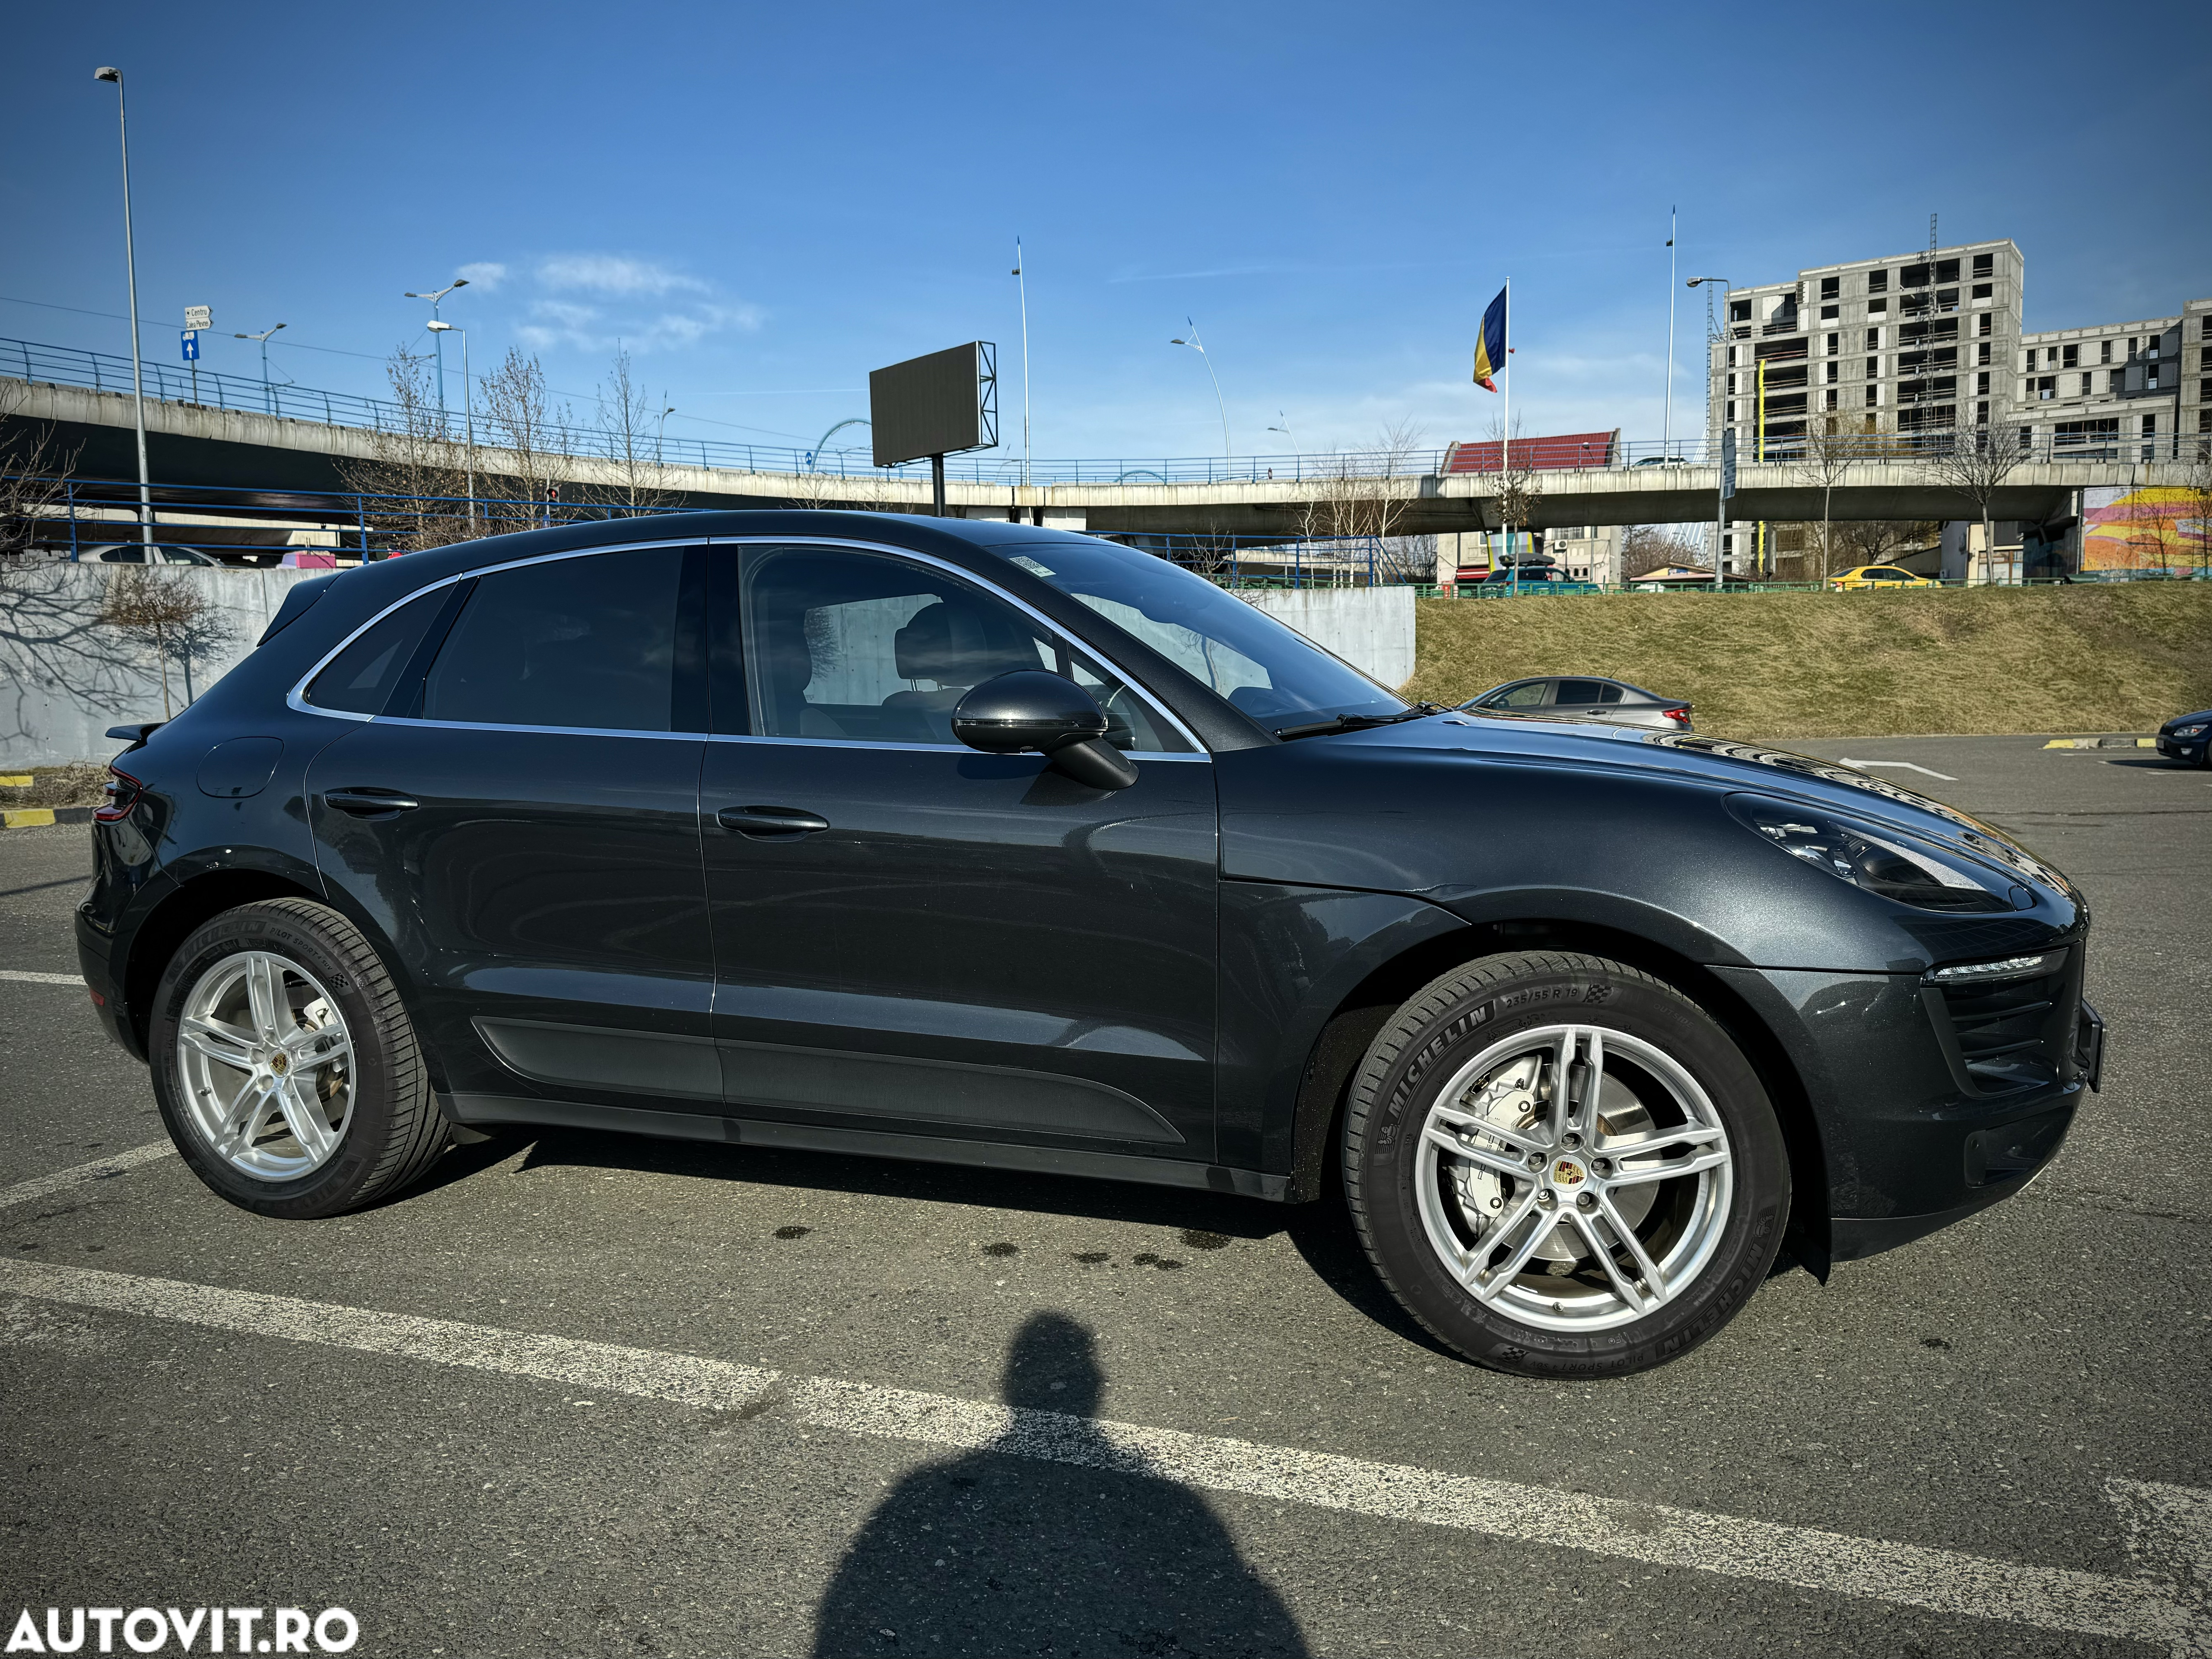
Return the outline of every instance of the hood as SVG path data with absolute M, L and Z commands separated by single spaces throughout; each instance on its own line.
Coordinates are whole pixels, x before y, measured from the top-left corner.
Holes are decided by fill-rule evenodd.
M 2212 721 L 2212 710 L 2201 710 L 2191 713 L 2178 714 L 2163 722 L 2160 729 L 2161 732 L 2169 732 L 2183 726 L 2201 722 Z
M 1437 716 L 1310 742 L 1352 742 L 1472 754 L 1514 763 L 1655 775 L 1679 783 L 1705 784 L 1721 793 L 1748 792 L 1783 796 L 1941 841 L 2002 865 L 2078 903 L 2081 896 L 2066 878 L 2002 830 L 1940 801 L 1839 763 L 1747 741 L 1626 726 L 1594 720 L 1569 720 L 1471 710 L 1455 710 Z

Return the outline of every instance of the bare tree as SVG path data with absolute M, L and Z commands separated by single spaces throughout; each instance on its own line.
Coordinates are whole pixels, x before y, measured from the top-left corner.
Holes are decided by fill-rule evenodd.
M 62 447 L 51 424 L 22 422 L 18 414 L 27 392 L 19 383 L 0 382 L 0 563 L 28 553 L 65 507 L 68 477 L 73 472 L 78 451 Z
M 635 382 L 627 349 L 618 349 L 597 399 L 596 424 L 615 476 L 611 483 L 592 486 L 580 493 L 580 499 L 612 506 L 629 516 L 671 511 L 681 504 L 680 496 L 660 487 L 662 460 L 659 431 L 665 401 L 653 399 Z
M 539 359 L 511 346 L 501 364 L 481 380 L 485 428 L 499 453 L 487 460 L 500 474 L 491 481 L 498 491 L 491 518 L 495 529 L 530 528 L 553 516 L 548 505 L 565 471 L 560 441 L 564 428 L 573 424 L 568 409 L 554 404 Z
M 1822 490 L 1823 513 L 1818 541 L 1819 578 L 1824 581 L 1830 576 L 1834 536 L 1832 510 L 1832 491 L 1852 463 L 1863 459 L 1868 453 L 1868 434 L 1839 432 L 1840 422 L 1832 417 L 1818 428 L 1810 421 L 1802 449 L 1795 459 L 1795 469 L 1801 478 Z
M 2184 488 L 2190 516 L 2194 524 L 2195 561 L 2201 568 L 2212 568 L 2212 429 L 2209 429 L 2196 447 Z
M 1833 528 L 1838 547 L 1850 557 L 1852 565 L 1886 563 L 1899 555 L 1923 547 L 1940 535 L 1941 525 L 1932 521 L 1869 520 L 1847 520 Z
M 465 503 L 472 490 L 465 456 L 453 441 L 437 402 L 429 356 L 416 354 L 402 344 L 386 359 L 386 376 L 396 414 L 391 424 L 375 428 L 369 435 L 369 459 L 341 459 L 337 468 L 346 486 L 362 495 L 361 512 L 376 541 L 392 551 L 417 551 L 468 539 L 481 532 Z
M 99 622 L 155 652 L 159 661 L 165 720 L 173 712 L 168 664 L 173 655 L 186 660 L 228 644 L 232 635 L 225 618 L 190 574 L 156 567 L 121 567 L 113 571 Z
M 1991 504 L 2008 476 L 2027 459 L 2018 427 L 2007 425 L 1958 429 L 1930 453 L 1925 462 L 1937 480 L 1951 490 L 1972 501 L 1979 514 L 1984 532 L 1983 546 L 1986 569 L 1994 550 Z

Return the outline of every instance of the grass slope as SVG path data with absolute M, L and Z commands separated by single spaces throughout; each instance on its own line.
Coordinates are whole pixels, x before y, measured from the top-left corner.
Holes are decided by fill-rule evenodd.
M 2145 583 L 2019 588 L 1993 587 L 1856 593 L 1640 594 L 1421 601 L 1417 607 L 1417 666 L 1410 695 L 1453 703 L 1518 676 L 1577 672 L 1616 677 L 1694 703 L 1697 729 L 1717 735 L 1780 738 L 1882 734 L 2145 732 L 2177 712 L 2212 706 L 2212 583 Z

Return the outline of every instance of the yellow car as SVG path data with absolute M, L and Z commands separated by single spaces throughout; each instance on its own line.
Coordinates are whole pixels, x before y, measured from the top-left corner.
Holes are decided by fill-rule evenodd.
M 1939 586 L 1940 583 L 1899 567 L 1875 564 L 1858 567 L 1829 579 L 1828 585 L 1832 591 L 1853 591 L 1879 588 Z

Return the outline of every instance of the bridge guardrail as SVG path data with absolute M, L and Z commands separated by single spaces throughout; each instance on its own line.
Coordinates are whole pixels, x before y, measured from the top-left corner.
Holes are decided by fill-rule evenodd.
M 1344 477 L 1424 477 L 1444 474 L 1454 445 L 1437 448 L 1230 457 L 1037 459 L 1028 468 L 1035 485 L 1304 482 Z M 148 396 L 161 402 L 398 434 L 408 429 L 404 410 L 389 400 L 202 369 L 147 361 L 143 366 Z M 925 464 L 878 470 L 866 449 L 813 450 L 678 435 L 655 439 L 653 459 L 665 465 L 755 472 L 927 479 Z M 127 394 L 133 385 L 128 357 L 0 337 L 0 374 L 39 383 Z M 2038 428 L 2022 460 L 2137 462 L 2183 459 L 2212 446 L 2212 434 L 2162 434 L 2150 441 L 2099 434 L 2069 438 Z M 1708 443 L 1702 437 L 1617 442 L 1586 465 L 1562 467 L 1546 447 L 1557 441 L 1535 436 L 1512 441 L 1516 460 L 1525 444 L 1544 471 L 1616 471 L 1709 465 Z M 1947 430 L 1812 440 L 1850 459 L 1911 463 L 1937 455 L 1972 434 Z M 617 441 L 595 427 L 554 426 L 540 430 L 535 447 L 574 458 L 617 459 Z M 947 477 L 954 482 L 1006 487 L 1022 482 L 1018 458 L 970 455 L 947 458 Z M 1807 440 L 1769 437 L 1764 462 L 1794 465 L 1805 458 Z M 478 416 L 478 447 L 500 447 L 497 423 Z M 462 415 L 447 411 L 453 442 L 463 439 Z

